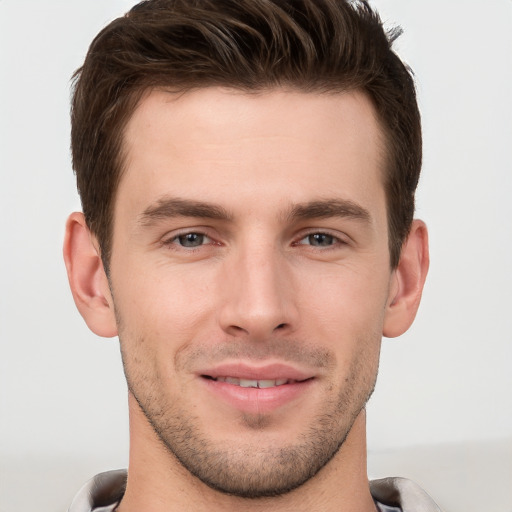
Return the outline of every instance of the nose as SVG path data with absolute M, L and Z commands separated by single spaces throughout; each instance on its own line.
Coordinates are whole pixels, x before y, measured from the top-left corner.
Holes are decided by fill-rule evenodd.
M 222 301 L 219 311 L 219 321 L 222 329 L 231 336 L 246 336 L 253 340 L 265 340 L 276 333 L 287 334 L 296 330 L 299 316 L 297 311 L 295 289 L 292 272 L 285 256 L 270 244 L 250 249 L 235 251 L 233 255 L 225 261 L 223 276 L 219 287 Z

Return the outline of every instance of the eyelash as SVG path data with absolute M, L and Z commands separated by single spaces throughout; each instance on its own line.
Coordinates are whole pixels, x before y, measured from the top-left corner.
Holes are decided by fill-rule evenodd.
M 184 250 L 188 252 L 194 252 L 200 250 L 202 247 L 212 245 L 221 245 L 206 233 L 200 230 L 192 230 L 190 231 L 186 231 L 176 234 L 170 238 L 162 241 L 162 245 L 174 250 Z M 302 236 L 292 243 L 292 246 L 309 246 L 310 250 L 323 251 L 323 252 L 336 249 L 348 244 L 347 241 L 327 231 L 313 231 L 300 235 Z M 199 245 L 188 247 L 179 242 L 180 239 L 191 235 L 195 235 L 199 237 L 204 237 L 207 241 L 203 241 Z M 300 243 L 303 241 L 314 236 L 320 236 L 327 237 L 332 239 L 331 243 L 327 246 L 315 245 L 312 243 Z
M 314 250 L 318 250 L 325 251 L 337 249 L 341 246 L 348 245 L 348 241 L 328 231 L 323 231 L 319 230 L 317 231 L 312 231 L 301 236 L 302 237 L 293 243 L 294 246 L 301 245 L 309 246 Z M 317 246 L 310 243 L 300 243 L 304 240 L 315 236 L 322 236 L 327 237 L 332 239 L 332 243 L 327 246 Z
M 190 231 L 186 231 L 176 234 L 169 238 L 162 241 L 162 245 L 171 249 L 176 250 L 184 250 L 190 252 L 194 252 L 200 249 L 206 245 L 220 245 L 213 240 L 208 234 L 203 231 L 199 230 L 194 230 Z M 195 235 L 206 238 L 209 241 L 206 243 L 201 243 L 197 246 L 187 247 L 178 242 L 180 238 L 184 238 L 191 235 Z

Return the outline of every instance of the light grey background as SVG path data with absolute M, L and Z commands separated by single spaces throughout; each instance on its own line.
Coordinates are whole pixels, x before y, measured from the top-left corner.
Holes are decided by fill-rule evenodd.
M 378 388 L 368 408 L 369 453 L 402 453 L 422 445 L 417 462 L 424 461 L 432 475 L 444 469 L 425 454 L 431 446 L 493 446 L 496 454 L 484 471 L 491 480 L 512 478 L 510 451 L 512 436 L 512 98 L 512 1 L 373 0 L 384 20 L 402 25 L 405 30 L 395 47 L 415 71 L 424 125 L 424 169 L 419 191 L 417 216 L 425 220 L 430 229 L 432 267 L 417 320 L 411 331 L 397 340 L 384 340 Z M 0 0 L 0 511 L 31 510 L 63 510 L 76 489 L 66 487 L 93 472 L 126 465 L 128 440 L 126 394 L 117 340 L 103 340 L 90 333 L 76 311 L 67 284 L 61 251 L 66 214 L 80 208 L 69 158 L 69 89 L 71 73 L 81 64 L 91 39 L 106 23 L 127 10 L 134 3 L 126 0 Z M 450 471 L 464 470 L 465 462 L 452 456 Z M 512 491 L 507 491 L 508 503 L 486 511 L 511 510 Z M 386 470 L 376 455 L 370 458 L 375 473 Z M 471 493 L 484 497 L 491 491 L 471 489 Z M 448 502 L 460 491 L 445 490 Z M 49 479 L 63 491 L 56 497 Z M 474 467 L 482 466 L 483 454 L 474 460 Z

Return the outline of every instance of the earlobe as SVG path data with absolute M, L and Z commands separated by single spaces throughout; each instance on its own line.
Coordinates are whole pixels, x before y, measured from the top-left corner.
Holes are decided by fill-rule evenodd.
M 395 270 L 392 279 L 384 323 L 383 335 L 387 337 L 396 337 L 406 332 L 415 318 L 419 305 L 429 265 L 428 234 L 426 226 L 421 220 L 414 220 L 408 237 L 402 248 L 399 264 Z
M 90 329 L 95 333 L 104 337 L 117 336 L 117 329 L 114 308 L 108 281 L 95 240 L 88 228 L 82 213 L 76 212 L 70 215 L 66 224 L 66 230 L 63 251 L 69 282 L 76 306 Z

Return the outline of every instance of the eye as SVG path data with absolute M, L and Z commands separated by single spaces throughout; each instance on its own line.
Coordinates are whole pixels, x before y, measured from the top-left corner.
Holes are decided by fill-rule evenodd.
M 168 242 L 186 248 L 196 248 L 206 244 L 212 243 L 212 240 L 206 235 L 202 233 L 191 232 L 178 235 L 172 239 Z
M 299 240 L 298 244 L 305 245 L 310 245 L 314 247 L 330 247 L 340 242 L 340 240 L 334 236 L 327 233 L 312 233 Z

